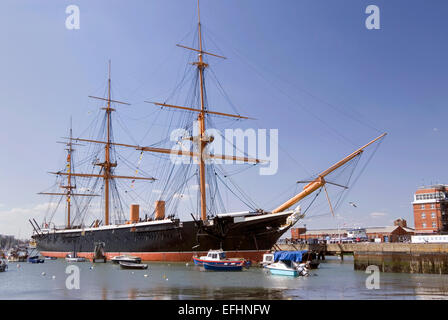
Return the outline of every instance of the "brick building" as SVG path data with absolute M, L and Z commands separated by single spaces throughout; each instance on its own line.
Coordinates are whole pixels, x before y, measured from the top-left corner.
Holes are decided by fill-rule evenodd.
M 413 205 L 415 230 L 416 234 L 433 233 L 448 233 L 448 185 L 440 185 L 434 185 L 422 187 L 415 191 Z
M 291 238 L 294 239 L 300 239 L 301 237 L 301 235 L 305 234 L 306 230 L 306 228 L 291 228 Z

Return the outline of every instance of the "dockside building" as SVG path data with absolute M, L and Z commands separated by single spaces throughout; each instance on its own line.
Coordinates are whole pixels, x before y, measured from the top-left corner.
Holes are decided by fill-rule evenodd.
M 412 202 L 414 214 L 414 222 L 416 234 L 448 233 L 448 185 L 439 184 L 435 185 L 421 187 L 414 193 L 414 201 Z

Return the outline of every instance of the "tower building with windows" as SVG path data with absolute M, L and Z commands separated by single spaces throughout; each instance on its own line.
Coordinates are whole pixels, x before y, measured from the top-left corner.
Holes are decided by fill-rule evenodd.
M 413 204 L 414 217 L 415 233 L 448 233 L 448 185 L 436 184 L 438 185 L 434 185 L 421 187 L 415 192 Z

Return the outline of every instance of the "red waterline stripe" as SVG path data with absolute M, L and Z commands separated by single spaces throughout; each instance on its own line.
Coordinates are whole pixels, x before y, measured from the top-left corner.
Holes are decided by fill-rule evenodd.
M 206 255 L 207 251 L 203 251 L 199 252 L 106 252 L 105 254 L 108 260 L 115 256 L 124 255 L 130 255 L 140 257 L 144 261 L 155 261 L 188 262 L 192 261 L 193 256 L 199 256 Z M 243 258 L 257 262 L 262 261 L 263 254 L 270 252 L 267 250 L 265 251 L 229 251 L 225 253 L 228 258 Z M 48 257 L 65 258 L 67 254 L 73 253 L 71 252 L 41 251 L 41 254 Z M 77 256 L 86 258 L 87 259 L 92 259 L 94 254 L 93 252 L 78 252 Z

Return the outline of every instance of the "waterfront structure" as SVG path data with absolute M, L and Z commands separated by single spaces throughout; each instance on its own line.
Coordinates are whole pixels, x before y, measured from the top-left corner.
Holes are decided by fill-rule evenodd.
M 381 272 L 408 273 L 448 274 L 448 243 L 369 243 L 367 244 L 349 244 L 340 246 L 352 246 L 354 257 L 354 269 L 365 271 L 368 266 L 376 265 Z
M 418 188 L 414 195 L 414 201 L 412 202 L 414 215 L 414 220 L 415 230 L 417 234 L 440 233 L 444 233 L 448 232 L 448 185 L 439 184 L 435 185 L 425 186 Z
M 414 230 L 410 228 L 399 226 L 401 225 L 396 225 L 392 226 L 363 228 L 369 241 L 374 242 L 374 241 L 383 242 L 401 242 L 410 241 L 410 237 L 414 234 Z M 307 230 L 304 228 L 291 228 L 291 237 L 293 241 L 311 239 L 326 240 L 326 241 L 330 240 L 347 239 L 350 233 L 353 229 L 349 228 L 331 229 L 327 229 Z

